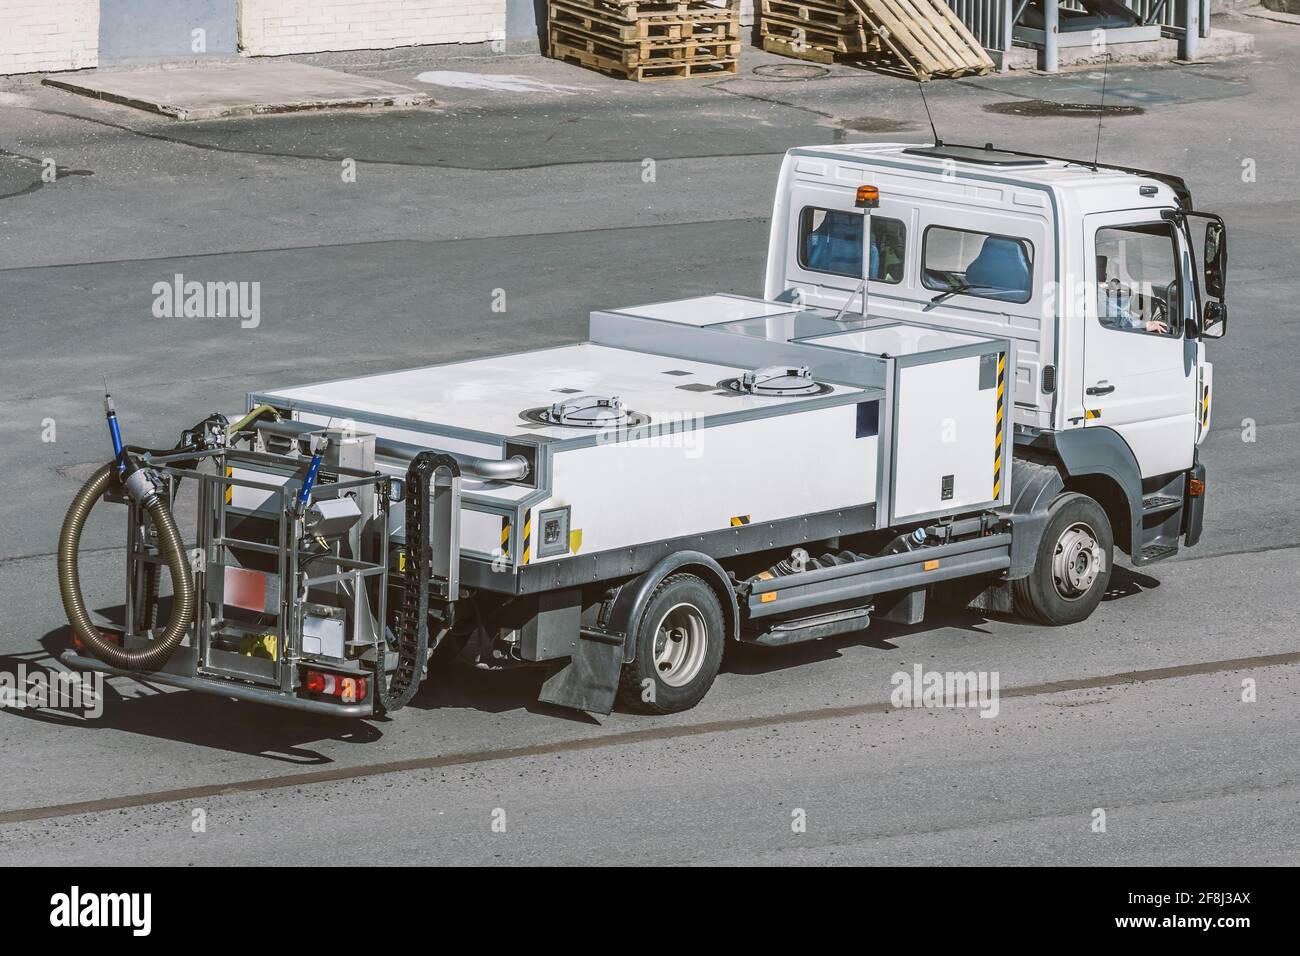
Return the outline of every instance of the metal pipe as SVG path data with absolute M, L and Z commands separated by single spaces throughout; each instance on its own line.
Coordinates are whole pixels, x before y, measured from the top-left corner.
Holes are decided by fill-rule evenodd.
M 1183 0 L 1184 8 L 1184 29 L 1180 38 L 1180 58 L 1187 61 L 1191 61 L 1197 59 L 1200 36 L 1200 0 Z
M 493 481 L 520 480 L 529 475 L 528 461 L 520 455 L 504 459 L 487 459 L 444 450 L 426 447 L 376 435 L 375 449 L 377 455 L 403 465 L 408 464 L 422 451 L 434 451 L 448 455 L 456 460 L 463 476 L 480 480 Z M 259 431 L 284 437 L 295 438 L 307 433 L 325 430 L 323 426 L 288 420 L 258 422 L 256 427 Z
M 1044 0 L 1044 31 L 1043 63 L 1042 68 L 1045 72 L 1054 73 L 1059 71 L 1059 52 L 1058 48 L 1059 30 L 1059 0 Z
M 864 208 L 864 214 L 862 248 L 862 290 L 861 315 L 864 320 L 868 318 L 869 310 L 870 251 L 871 247 L 871 208 Z

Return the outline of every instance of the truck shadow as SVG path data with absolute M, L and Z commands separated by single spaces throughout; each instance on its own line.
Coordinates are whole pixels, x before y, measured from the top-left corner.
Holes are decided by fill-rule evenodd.
M 68 709 L 2 706 L 0 715 L 85 731 L 113 730 L 251 756 L 302 767 L 329 765 L 335 760 L 311 745 L 330 743 L 367 744 L 383 739 L 387 718 L 345 718 L 308 714 L 263 704 L 174 688 L 141 678 L 105 676 L 98 713 Z M 407 708 L 411 711 L 430 712 L 465 709 L 494 714 L 521 710 L 574 723 L 598 725 L 600 720 L 590 715 L 537 702 L 537 695 L 547 672 L 537 667 L 499 673 L 482 672 L 453 662 L 448 656 L 431 662 L 431 675 Z M 16 675 L 22 672 L 48 685 L 65 667 L 57 658 L 71 643 L 71 628 L 65 625 L 42 636 L 39 650 L 0 656 L 0 672 Z M 96 615 L 109 622 L 120 621 L 122 607 L 99 608 Z M 165 618 L 168 608 L 162 607 L 159 616 Z
M 171 688 L 138 678 L 105 678 L 101 711 L 95 716 L 76 711 L 12 706 L 0 707 L 0 715 L 87 731 L 114 730 L 307 767 L 331 764 L 333 759 L 310 745 L 328 742 L 366 744 L 382 740 L 387 720 L 318 716 L 266 705 Z M 408 707 L 414 711 L 471 710 L 491 715 L 519 711 L 577 724 L 600 725 L 599 717 L 538 702 L 536 696 L 549 671 L 543 668 L 523 668 L 501 672 L 478 671 L 445 655 L 431 662 L 431 676 Z M 945 628 L 987 635 L 989 622 L 1009 621 L 1037 631 L 1041 628 L 1004 616 L 933 604 L 924 622 L 913 626 L 876 621 L 866 630 L 777 649 L 732 643 L 723 659 L 722 672 L 744 676 L 767 674 L 839 657 L 846 648 L 898 649 L 899 642 Z M 60 652 L 71 644 L 70 628 L 65 625 L 42 636 L 39 650 L 0 656 L 0 673 L 39 675 L 46 681 L 65 668 L 56 664 Z M 1116 566 L 1103 602 L 1122 600 L 1159 587 L 1162 582 L 1138 570 Z M 115 607 L 99 611 L 112 621 Z
M 1103 603 L 1133 596 L 1160 587 L 1161 582 L 1157 579 L 1140 571 L 1126 567 L 1117 565 L 1113 568 L 1108 588 L 1103 598 Z
M 497 714 L 521 710 L 538 715 L 578 724 L 599 725 L 601 720 L 589 714 L 539 702 L 537 697 L 543 683 L 556 666 L 528 666 L 496 671 L 480 670 L 445 655 L 441 660 L 435 657 L 430 666 L 430 675 L 410 706 L 415 709 L 431 711 L 444 710 L 470 710 L 491 714 Z
M 895 650 L 899 639 L 914 638 L 936 630 L 952 628 L 981 634 L 988 633 L 983 627 L 991 618 L 979 612 L 936 604 L 931 606 L 924 621 L 914 625 L 905 625 L 882 621 L 873 621 L 868 628 L 843 635 L 779 647 L 767 647 L 743 644 L 730 644 L 724 658 L 722 672 L 748 676 L 765 674 L 839 657 L 845 648 L 870 648 L 878 650 Z
M 6 706 L 0 709 L 0 715 L 86 731 L 114 730 L 262 758 L 308 768 L 333 763 L 332 759 L 309 745 L 318 742 L 372 743 L 383 737 L 381 728 L 366 720 L 304 714 L 271 706 L 171 688 L 139 678 L 104 677 L 98 710 Z M 0 671 L 13 675 L 24 673 L 46 682 L 68 668 L 58 663 L 58 655 L 71 644 L 71 629 L 67 625 L 48 633 L 40 640 L 41 650 L 0 656 Z
M 1049 632 L 1055 629 L 1029 623 L 1013 614 L 995 614 L 931 602 L 924 621 L 913 626 L 873 620 L 869 628 L 840 636 L 774 648 L 742 644 L 729 645 L 721 672 L 742 675 L 760 675 L 839 657 L 845 648 L 898 649 L 898 641 L 915 638 L 935 630 L 952 629 L 979 634 L 991 633 L 985 625 L 996 622 L 1020 626 L 1030 630 Z M 1134 569 L 1117 565 L 1113 568 L 1109 586 L 1103 597 L 1103 603 L 1125 599 L 1159 587 L 1159 580 Z

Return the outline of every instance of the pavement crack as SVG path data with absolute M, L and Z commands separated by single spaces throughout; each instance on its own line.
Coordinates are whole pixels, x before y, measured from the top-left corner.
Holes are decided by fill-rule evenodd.
M 728 89 L 724 84 L 736 82 L 735 78 L 703 84 L 706 88 L 767 105 L 775 105 L 804 112 L 834 123 L 838 122 L 837 117 L 833 114 L 810 107 L 773 97 L 766 97 L 752 93 Z

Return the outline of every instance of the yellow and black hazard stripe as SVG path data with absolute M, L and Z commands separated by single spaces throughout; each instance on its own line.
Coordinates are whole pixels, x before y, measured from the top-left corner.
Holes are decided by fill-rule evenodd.
M 1100 419 L 1102 416 L 1101 410 L 1091 409 L 1085 409 L 1085 420 L 1093 420 Z
M 506 516 L 502 516 L 501 523 L 500 547 L 501 555 L 510 555 L 510 519 Z
M 1005 379 L 1006 353 L 997 353 L 996 403 L 996 424 L 992 499 L 996 501 L 1000 499 L 1002 476 L 1004 420 L 1005 412 Z
M 1201 417 L 1200 422 L 1202 430 L 1207 425 L 1208 421 L 1210 406 L 1210 389 L 1208 384 L 1203 386 L 1203 392 L 1201 404 Z
M 523 528 L 523 538 L 522 545 L 521 564 L 528 564 L 531 556 L 531 512 L 528 512 L 525 516 Z
M 225 504 L 228 506 L 233 503 L 233 485 L 227 483 L 225 490 Z M 225 470 L 225 474 L 227 478 L 233 478 L 233 468 L 228 466 Z
M 747 515 L 738 515 L 730 518 L 730 527 L 738 527 L 750 524 L 750 515 L 746 514 Z

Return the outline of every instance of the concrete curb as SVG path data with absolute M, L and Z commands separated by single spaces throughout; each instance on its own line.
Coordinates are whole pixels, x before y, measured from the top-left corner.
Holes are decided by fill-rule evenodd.
M 394 83 L 290 61 L 242 60 L 209 65 L 142 70 L 98 71 L 46 77 L 44 83 L 52 87 L 185 121 L 251 115 L 345 108 L 414 107 L 432 104 L 429 94 Z

